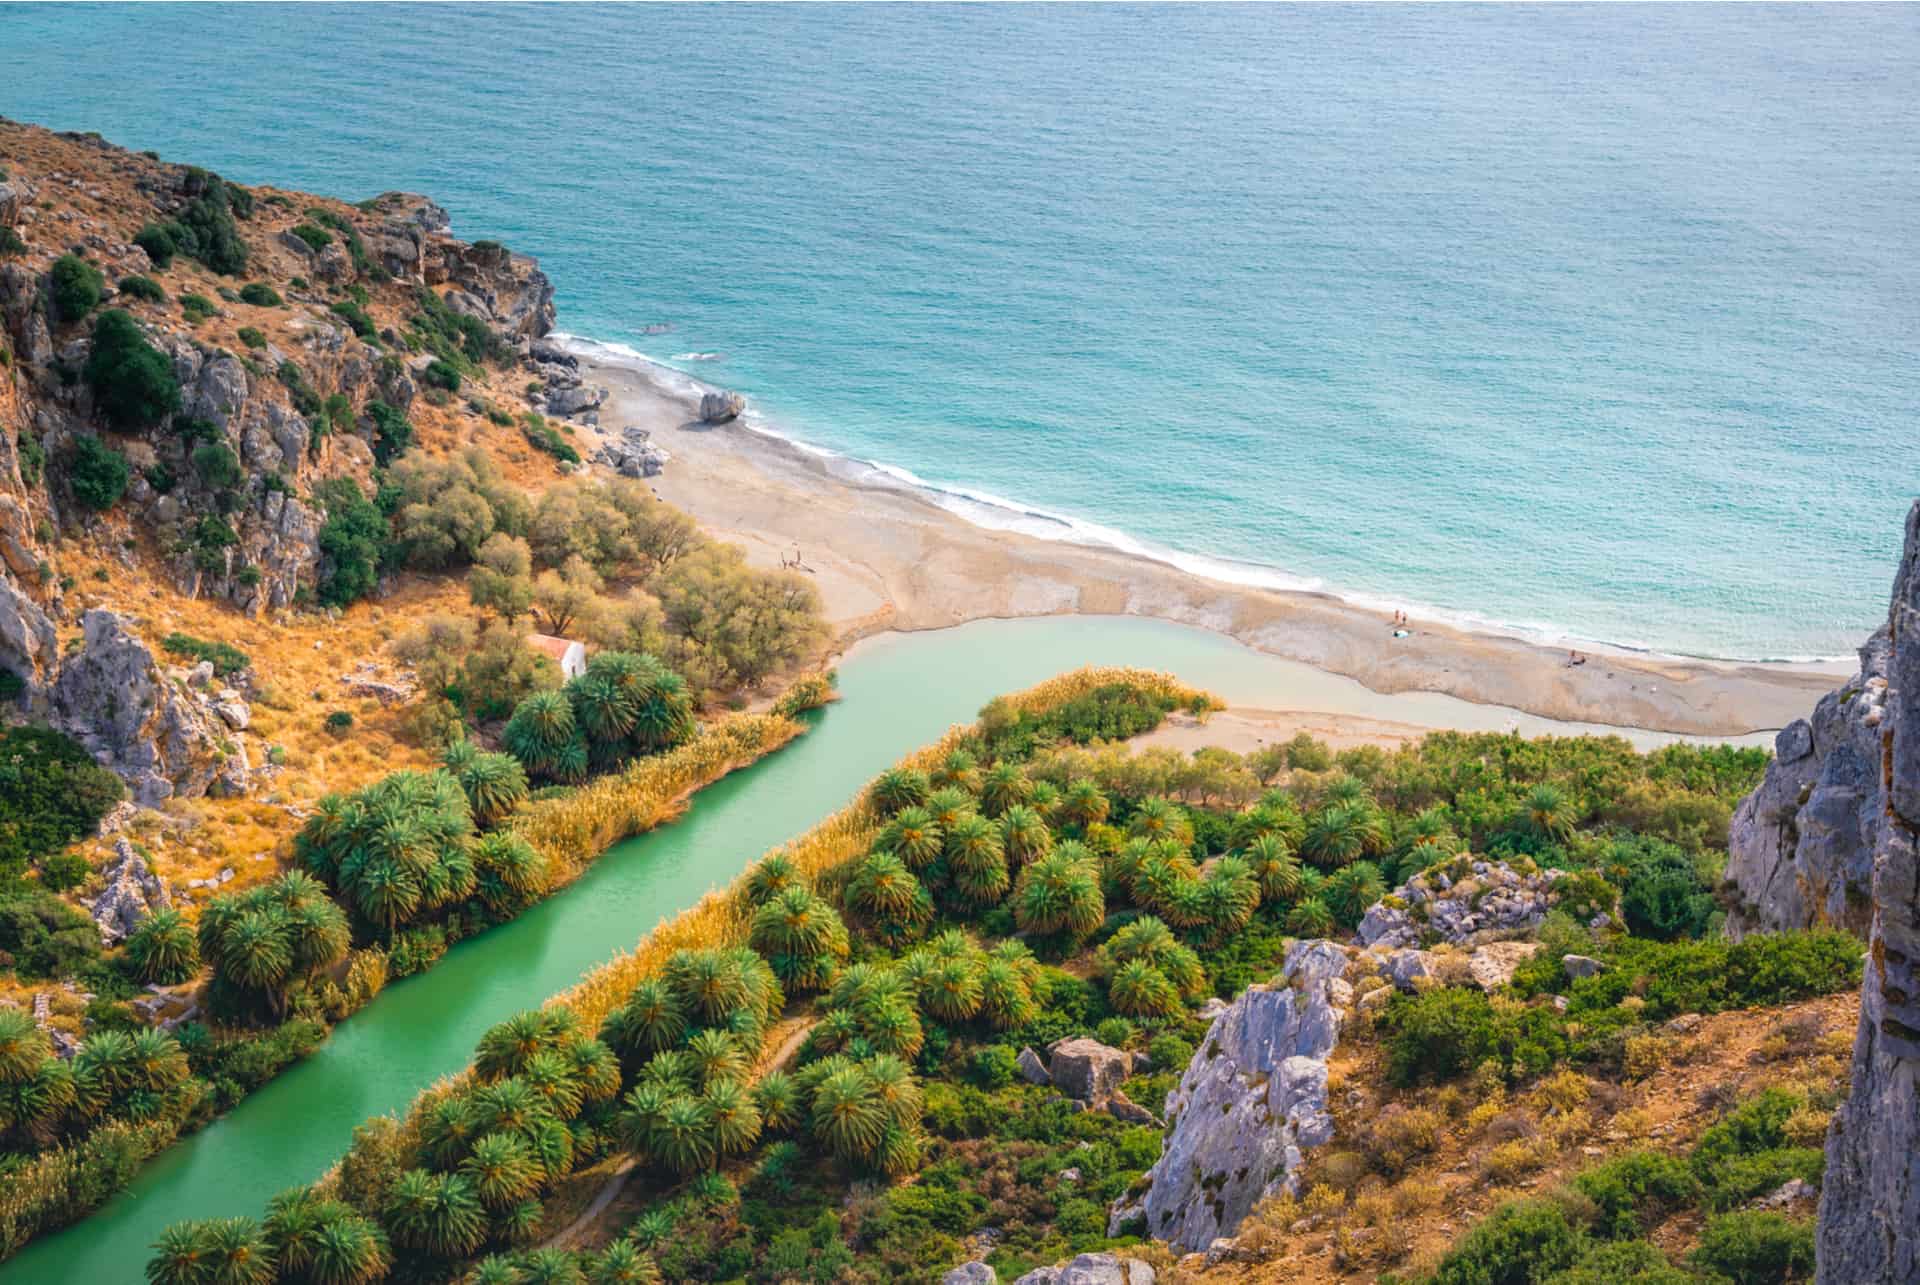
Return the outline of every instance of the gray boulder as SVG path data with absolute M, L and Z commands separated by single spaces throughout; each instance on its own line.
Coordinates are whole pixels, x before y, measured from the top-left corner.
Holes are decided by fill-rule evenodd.
M 1204 1250 L 1215 1238 L 1231 1235 L 1262 1197 L 1296 1190 L 1306 1148 L 1326 1144 L 1334 1130 L 1327 1100 L 1327 1059 L 1336 1044 L 1344 1016 L 1339 999 L 1353 990 L 1342 977 L 1350 959 L 1344 946 L 1323 940 L 1295 943 L 1286 956 L 1281 985 L 1249 987 L 1215 1021 L 1166 1105 L 1170 1126 L 1160 1158 L 1146 1175 L 1144 1196 L 1123 1196 L 1110 1212 L 1109 1235 L 1118 1235 L 1123 1224 L 1144 1215 L 1148 1234 L 1189 1252 Z
M 1594 976 L 1603 970 L 1604 966 L 1601 961 L 1591 957 L 1575 954 L 1563 955 L 1561 962 L 1562 968 L 1570 979 L 1579 979 Z
M 600 407 L 606 400 L 608 393 L 607 389 L 578 384 L 569 386 L 549 389 L 547 396 L 547 413 L 558 416 L 568 416 Z
M 1071 1099 L 1091 1105 L 1105 1104 L 1131 1072 L 1131 1058 L 1129 1054 L 1088 1038 L 1076 1038 L 1056 1042 L 1049 1049 L 1048 1069 L 1053 1085 Z
M 942 1285 L 997 1285 L 998 1278 L 995 1269 L 983 1262 L 972 1261 L 950 1270 L 942 1276 Z
M 1817 1279 L 1823 1285 L 1869 1285 L 1920 1280 L 1920 501 L 1907 516 L 1903 555 L 1896 575 L 1887 625 L 1874 637 L 1883 642 L 1885 687 L 1873 726 L 1883 737 L 1876 781 L 1886 807 L 1873 826 L 1870 937 L 1849 1096 L 1835 1117 L 1827 1139 L 1826 1168 L 1819 1209 Z M 1815 754 L 1820 741 L 1820 716 L 1815 713 Z
M 1411 993 L 1417 990 L 1422 982 L 1434 982 L 1437 978 L 1433 956 L 1430 952 L 1414 949 L 1399 949 L 1385 956 L 1381 963 L 1381 972 L 1399 990 Z
M 153 807 L 168 797 L 198 798 L 206 793 L 219 770 L 221 729 L 215 727 L 208 711 L 170 679 L 124 617 L 105 609 L 92 609 L 82 618 L 83 647 L 62 666 L 53 693 L 53 723 L 125 780 L 136 804 Z
M 712 424 L 727 423 L 737 418 L 745 411 L 745 398 L 737 393 L 715 391 L 704 394 L 700 402 L 699 413 L 702 422 Z
M 1110 1253 L 1084 1253 L 1063 1266 L 1039 1268 L 1020 1277 L 1013 1285 L 1154 1285 L 1155 1274 L 1152 1268 L 1140 1260 L 1120 1257 Z
M 1033 1085 L 1044 1086 L 1052 1083 L 1051 1076 L 1045 1063 L 1031 1047 L 1023 1047 L 1018 1054 L 1017 1061 L 1018 1070 L 1024 1079 Z

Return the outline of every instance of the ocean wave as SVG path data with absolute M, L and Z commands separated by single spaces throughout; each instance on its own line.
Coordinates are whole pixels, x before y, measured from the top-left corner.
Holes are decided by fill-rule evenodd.
M 906 490 L 976 526 L 1063 543 L 1103 549 L 1161 563 L 1199 577 L 1243 587 L 1320 595 L 1387 617 L 1402 610 L 1414 619 L 1465 631 L 1502 635 L 1545 646 L 1733 663 L 1832 664 L 1848 658 L 1827 656 L 1733 657 L 1665 651 L 1646 641 L 1594 638 L 1554 622 L 1507 620 L 1372 591 L 1330 587 L 1318 577 L 1291 573 L 1275 566 L 1166 547 L 1113 527 L 961 485 L 933 482 L 902 466 L 863 458 L 807 441 L 779 428 L 751 405 L 739 421 L 743 427 L 825 461 L 827 469 L 845 481 Z M 669 392 L 695 397 L 720 388 L 627 344 L 593 339 L 557 330 L 549 338 L 585 359 L 624 367 Z M 699 360 L 699 354 L 676 354 L 671 360 Z
M 716 352 L 690 352 L 686 353 L 674 354 L 672 360 L 679 361 L 717 361 L 723 359 L 723 354 Z

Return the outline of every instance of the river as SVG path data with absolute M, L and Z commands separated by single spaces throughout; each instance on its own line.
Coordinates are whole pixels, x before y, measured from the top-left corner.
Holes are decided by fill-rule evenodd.
M 712 888 L 726 883 L 769 847 L 798 834 L 841 806 L 880 769 L 973 715 L 990 698 L 1085 664 L 1124 664 L 1166 669 L 1239 705 L 1296 709 L 1333 694 L 1333 709 L 1424 724 L 1528 732 L 1590 730 L 1430 694 L 1382 696 L 1203 631 L 1137 618 L 1060 617 L 1014 621 L 985 621 L 939 632 L 883 636 L 857 646 L 839 666 L 841 701 L 809 716 L 817 725 L 789 747 L 700 791 L 683 819 L 618 845 L 570 887 L 511 922 L 457 945 L 431 970 L 391 985 L 369 1006 L 340 1025 L 321 1050 L 149 1164 L 131 1185 L 88 1219 L 31 1245 L 0 1268 L 0 1282 L 137 1283 L 157 1233 L 176 1219 L 258 1213 L 273 1192 L 317 1178 L 344 1152 L 353 1128 L 372 1115 L 402 1110 L 426 1084 L 465 1067 L 480 1036 L 493 1022 L 559 992 Z M 1675 738 L 1636 735 L 1643 744 Z

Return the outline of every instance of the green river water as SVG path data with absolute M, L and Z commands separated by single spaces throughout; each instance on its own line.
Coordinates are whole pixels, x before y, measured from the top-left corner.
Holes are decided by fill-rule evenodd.
M 1238 704 L 1258 708 L 1326 708 L 1433 725 L 1527 732 L 1589 730 L 1432 695 L 1380 696 L 1357 685 L 1326 676 L 1252 651 L 1217 634 L 1136 618 L 1065 617 L 1018 621 L 986 621 L 939 632 L 880 638 L 860 646 L 839 666 L 841 700 L 812 716 L 814 728 L 782 751 L 701 791 L 682 820 L 618 845 L 568 889 L 511 922 L 456 946 L 432 970 L 389 986 L 372 1004 L 340 1025 L 317 1053 L 151 1163 L 131 1185 L 90 1218 L 31 1246 L 0 1268 L 3 1282 L 137 1283 L 157 1233 L 176 1219 L 259 1213 L 270 1194 L 315 1179 L 345 1151 L 353 1128 L 371 1115 L 399 1111 L 427 1084 L 466 1065 L 479 1036 L 493 1023 L 560 991 L 713 887 L 726 883 L 768 848 L 799 833 L 842 805 L 883 767 L 973 715 L 991 697 L 1086 664 L 1129 664 L 1169 670 Z

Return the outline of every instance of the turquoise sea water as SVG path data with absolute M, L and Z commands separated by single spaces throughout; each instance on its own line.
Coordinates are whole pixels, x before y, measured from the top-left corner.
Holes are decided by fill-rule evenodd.
M 357 197 L 396 187 L 433 194 L 467 237 L 493 236 L 539 256 L 559 287 L 563 329 L 627 346 L 749 393 L 769 426 L 950 489 L 1013 502 L 963 507 L 980 519 L 1230 561 L 1230 573 L 1585 638 L 1731 657 L 1832 656 L 1852 647 L 1880 615 L 1906 502 L 1920 487 L 1920 223 L 1920 11 L 1912 7 L 702 8 L 0 7 L 0 114 L 104 135 L 229 174 Z

